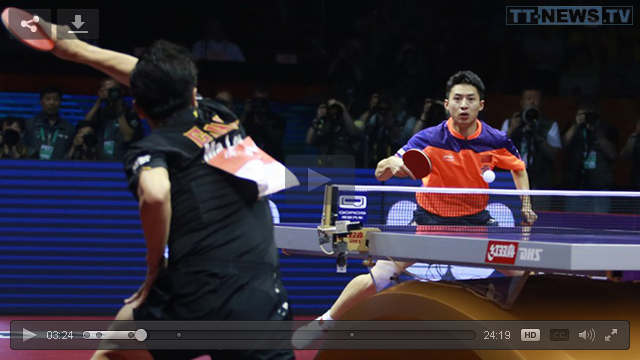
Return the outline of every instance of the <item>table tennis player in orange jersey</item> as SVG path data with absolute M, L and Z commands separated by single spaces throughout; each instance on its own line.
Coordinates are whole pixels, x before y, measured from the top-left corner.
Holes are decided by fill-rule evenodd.
M 514 146 L 504 133 L 491 127 L 478 119 L 478 114 L 484 107 L 484 85 L 479 77 L 471 71 L 461 71 L 450 77 L 447 83 L 444 104 L 451 117 L 439 125 L 419 131 L 395 155 L 379 162 L 375 174 L 378 180 L 385 181 L 394 176 L 417 178 L 401 158 L 410 149 L 424 150 L 431 162 L 433 170 L 422 180 L 425 187 L 479 188 L 488 188 L 488 184 L 483 178 L 483 171 L 496 167 L 511 170 L 516 188 L 520 190 L 529 190 L 529 183 L 525 165 Z M 330 330 L 336 322 L 349 308 L 390 285 L 394 275 L 414 264 L 410 262 L 396 262 L 379 260 L 370 273 L 358 276 L 349 283 L 329 311 L 300 329 L 293 336 L 293 345 L 297 348 L 303 348 Z M 416 197 L 420 206 L 414 215 L 414 222 L 421 225 L 494 225 L 495 221 L 486 210 L 488 196 L 478 196 L 418 193 Z M 525 222 L 532 224 L 538 217 L 532 210 L 528 196 L 522 196 L 522 214 Z

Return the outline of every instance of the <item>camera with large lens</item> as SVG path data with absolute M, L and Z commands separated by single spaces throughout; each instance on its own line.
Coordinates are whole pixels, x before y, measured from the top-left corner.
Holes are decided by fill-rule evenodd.
M 94 133 L 88 133 L 83 136 L 83 141 L 87 148 L 92 148 L 96 146 L 98 142 L 98 139 L 96 134 Z
M 108 90 L 108 101 L 110 104 L 114 104 L 121 100 L 122 98 L 122 92 L 119 87 L 113 87 L 109 89 Z
M 327 113 L 326 118 L 331 122 L 337 122 L 343 118 L 343 110 L 341 106 L 337 104 L 331 104 L 327 109 Z
M 598 116 L 597 112 L 591 110 L 586 112 L 585 113 L 585 122 L 588 126 L 593 127 L 598 121 Z
M 8 146 L 10 148 L 17 145 L 20 141 L 21 136 L 19 132 L 13 129 L 6 129 L 3 133 L 3 138 L 4 144 Z
M 535 107 L 531 107 L 526 109 L 522 112 L 522 121 L 526 124 L 531 125 L 535 125 L 541 118 L 541 113 L 539 109 Z

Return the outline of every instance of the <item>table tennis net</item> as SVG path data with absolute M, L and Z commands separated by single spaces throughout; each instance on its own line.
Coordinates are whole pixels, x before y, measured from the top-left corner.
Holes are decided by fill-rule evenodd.
M 331 202 L 333 219 L 359 221 L 368 227 L 377 227 L 389 230 L 412 232 L 418 230 L 452 232 L 520 232 L 524 229 L 534 232 L 579 234 L 608 233 L 640 233 L 640 192 L 562 191 L 528 191 L 485 189 L 457 189 L 380 186 L 352 186 L 334 185 L 327 188 L 331 195 L 325 199 Z M 538 219 L 532 225 L 527 222 L 533 218 L 523 215 L 523 201 L 530 204 Z

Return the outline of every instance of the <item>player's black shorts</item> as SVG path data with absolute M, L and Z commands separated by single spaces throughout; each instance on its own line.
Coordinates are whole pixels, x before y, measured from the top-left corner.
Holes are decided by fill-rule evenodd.
M 293 320 L 289 306 L 286 291 L 281 282 L 279 270 L 264 264 L 205 259 L 189 260 L 189 266 L 162 270 L 159 275 L 147 299 L 140 308 L 134 310 L 134 319 L 139 321 L 156 320 L 175 321 L 179 320 L 220 321 L 255 321 L 270 320 L 274 321 Z M 190 359 L 207 354 L 213 359 L 256 359 L 285 360 L 294 359 L 293 350 L 150 350 L 155 360 L 175 360 Z
M 418 209 L 414 211 L 413 223 L 417 225 L 438 225 L 461 226 L 498 226 L 498 222 L 492 218 L 488 211 L 484 210 L 476 214 L 458 217 L 443 217 L 429 212 L 419 206 Z

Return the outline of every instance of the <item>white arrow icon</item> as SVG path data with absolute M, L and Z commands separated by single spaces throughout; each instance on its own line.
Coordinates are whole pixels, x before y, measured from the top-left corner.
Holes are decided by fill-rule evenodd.
M 23 329 L 23 342 L 24 342 L 31 339 L 31 338 L 36 337 L 36 334 L 31 332 L 28 330 L 24 328 Z
M 308 168 L 308 176 L 307 180 L 308 186 L 308 191 L 311 191 L 331 181 L 332 180 L 320 174 L 313 170 Z
M 78 29 L 86 22 L 82 22 L 81 17 L 81 15 L 75 15 L 75 21 L 71 23 Z
M 617 329 L 612 329 L 612 335 L 616 335 L 618 333 Z
M 605 336 L 605 342 L 610 342 L 611 336 Z

